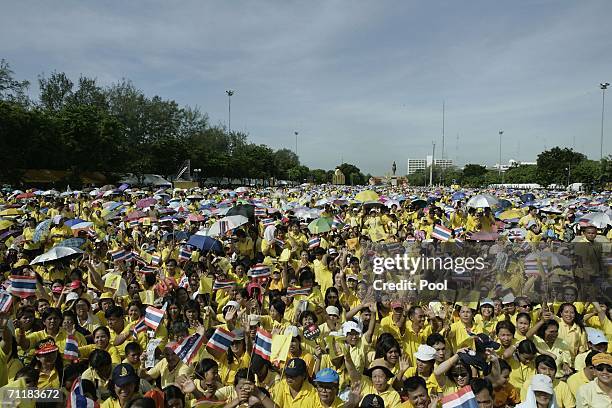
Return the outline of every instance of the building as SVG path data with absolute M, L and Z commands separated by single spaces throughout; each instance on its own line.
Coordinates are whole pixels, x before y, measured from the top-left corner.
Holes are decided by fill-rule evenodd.
M 501 166 L 501 171 L 504 172 L 508 170 L 513 167 L 523 166 L 536 165 L 538 164 L 535 162 L 523 162 L 512 159 L 511 159 L 506 163 L 502 163 Z M 498 170 L 500 169 L 500 164 L 497 163 L 491 167 L 493 168 L 491 169 Z
M 408 159 L 407 175 L 410 175 L 420 170 L 426 170 L 432 161 L 431 156 L 427 156 L 427 159 Z M 435 159 L 434 163 L 434 167 L 445 169 L 447 169 L 453 166 L 453 161 L 450 159 Z

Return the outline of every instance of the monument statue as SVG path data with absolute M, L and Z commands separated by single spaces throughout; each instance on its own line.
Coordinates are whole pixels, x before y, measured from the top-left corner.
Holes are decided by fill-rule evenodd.
M 395 176 L 397 167 L 396 164 L 395 160 L 392 165 L 392 170 L 393 176 Z
M 345 177 L 341 170 L 338 168 L 337 167 L 332 178 L 332 183 L 335 185 L 344 185 L 345 183 Z

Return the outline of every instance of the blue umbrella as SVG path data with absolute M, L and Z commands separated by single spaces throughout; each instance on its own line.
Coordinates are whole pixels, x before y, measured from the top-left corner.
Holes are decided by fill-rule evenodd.
M 454 201 L 458 201 L 464 198 L 465 198 L 466 194 L 463 192 L 455 192 L 452 196 L 452 200 Z
M 76 218 L 74 219 L 68 220 L 63 223 L 71 228 L 72 226 L 82 222 L 84 222 L 86 221 L 78 218 Z
M 525 203 L 534 201 L 535 199 L 535 195 L 531 193 L 527 193 L 520 196 L 521 201 Z
M 53 220 L 51 219 L 47 219 L 39 223 L 35 229 L 32 240 L 33 242 L 37 242 L 41 241 L 44 235 L 48 234 L 49 231 Z
M 79 249 L 83 244 L 85 244 L 86 240 L 82 238 L 71 238 L 64 240 L 57 245 L 56 246 L 75 248 Z
M 190 238 L 189 237 L 189 233 L 185 231 L 177 231 L 173 232 L 166 233 L 162 236 L 162 240 L 165 240 L 163 241 L 174 239 L 175 241 L 179 241 Z
M 203 252 L 213 251 L 218 254 L 222 254 L 223 252 L 222 246 L 220 242 L 212 237 L 200 235 L 192 235 L 188 240 L 187 244 L 199 248 Z

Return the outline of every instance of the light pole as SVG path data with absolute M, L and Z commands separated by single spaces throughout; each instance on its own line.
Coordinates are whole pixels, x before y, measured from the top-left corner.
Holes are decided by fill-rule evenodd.
M 298 155 L 298 136 L 299 132 L 298 131 L 294 131 L 295 139 L 295 153 L 297 157 Z
M 193 172 L 195 177 L 198 184 L 199 187 L 200 185 L 200 179 L 201 171 L 203 171 L 199 168 L 195 168 L 197 169 L 193 169 Z
M 434 186 L 433 185 L 433 170 L 435 159 L 435 142 L 432 142 L 433 149 L 432 152 L 432 160 L 430 168 L 430 187 Z
M 600 89 L 602 89 L 602 105 L 601 126 L 600 148 L 600 160 L 602 163 L 603 159 L 603 151 L 604 129 L 604 122 L 605 100 L 605 92 L 608 87 L 610 84 L 606 82 L 607 83 L 600 83 Z
M 226 90 L 226 94 L 228 95 L 228 133 L 231 133 L 231 96 L 233 96 L 235 91 L 230 89 L 231 90 Z
M 571 163 L 572 162 L 568 163 L 568 167 L 566 168 L 567 174 L 567 186 L 571 185 L 570 184 L 571 174 Z
M 499 172 L 499 177 L 501 181 L 502 175 L 501 177 L 502 169 L 502 136 L 504 132 L 505 131 L 501 130 L 497 133 L 499 133 L 499 164 L 498 168 Z

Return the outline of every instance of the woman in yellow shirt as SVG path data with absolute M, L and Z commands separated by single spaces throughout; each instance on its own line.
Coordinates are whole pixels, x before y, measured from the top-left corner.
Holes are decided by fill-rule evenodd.
M 587 339 L 586 332 L 583 327 L 576 322 L 577 309 L 572 303 L 563 303 L 560 307 L 558 312 L 559 322 L 559 336 L 569 347 L 572 360 L 573 361 L 577 355 L 587 350 Z
M 35 354 L 29 366 L 39 371 L 38 389 L 61 388 L 60 379 L 63 373 L 63 364 L 62 359 L 59 354 L 59 349 L 52 338 L 47 338 L 38 342 L 35 347 Z

